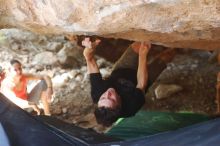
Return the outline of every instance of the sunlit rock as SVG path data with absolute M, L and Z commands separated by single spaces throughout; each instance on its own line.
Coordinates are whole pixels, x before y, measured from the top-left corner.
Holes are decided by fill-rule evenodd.
M 60 34 L 67 33 L 91 35 L 96 35 L 108 37 L 121 38 L 132 40 L 150 40 L 156 44 L 161 44 L 165 46 L 185 48 L 196 48 L 212 50 L 220 47 L 220 39 L 219 35 L 220 29 L 220 0 L 134 0 L 63 0 L 45 0 L 41 1 L 25 0 L 8 0 L 6 1 L 0 1 L 0 25 L 3 27 L 7 27 L 14 26 L 34 31 L 40 33 Z
M 156 98 L 159 99 L 166 98 L 172 95 L 173 94 L 174 94 L 182 90 L 183 88 L 181 86 L 173 84 L 160 84 L 156 87 L 155 92 Z

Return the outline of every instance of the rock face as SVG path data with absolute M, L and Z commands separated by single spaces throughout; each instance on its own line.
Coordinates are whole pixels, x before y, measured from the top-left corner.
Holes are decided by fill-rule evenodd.
M 65 33 L 69 33 L 89 35 L 97 35 L 107 37 L 122 38 L 130 40 L 150 40 L 155 44 L 160 44 L 171 47 L 204 49 L 209 50 L 213 50 L 220 47 L 220 38 L 219 34 L 220 30 L 220 0 L 18 0 L 20 1 L 12 0 L 2 1 L 0 3 L 0 23 L 1 27 L 9 27 L 14 26 L 31 30 L 37 32 L 58 34 Z
M 216 83 L 216 76 L 220 69 L 220 67 L 217 62 L 213 63 L 209 63 L 208 60 L 210 56 L 210 53 L 206 51 L 196 50 L 189 50 L 189 52 L 183 52 L 180 50 L 179 54 L 177 54 L 172 62 L 168 64 L 167 68 L 163 71 L 157 79 L 149 89 L 146 95 L 146 101 L 145 108 L 146 110 L 172 111 L 174 112 L 179 111 L 191 111 L 195 112 L 202 113 L 212 114 L 216 112 L 216 87 L 215 89 Z M 170 85 L 176 85 L 173 90 Z M 160 93 L 160 97 L 169 97 L 167 98 L 162 98 L 158 99 Z M 177 91 L 180 86 L 182 90 Z M 163 93 L 154 92 L 156 90 Z M 166 89 L 167 85 L 170 87 Z M 160 85 L 166 85 L 161 88 L 163 86 Z M 159 89 L 158 86 L 161 86 Z
M 58 66 L 62 66 L 62 68 L 78 68 L 86 63 L 83 56 L 81 47 L 76 44 L 76 42 L 71 42 L 65 39 L 65 37 L 61 35 L 55 36 L 49 36 L 39 35 L 32 33 L 28 31 L 24 31 L 17 29 L 0 29 L 0 52 L 1 50 L 0 56 L 4 58 L 1 59 L 9 61 L 13 58 L 20 60 L 23 63 L 27 65 L 28 67 L 37 66 L 37 70 L 41 70 L 42 66 L 52 66 L 50 67 Z M 11 55 L 3 55 L 3 51 L 9 51 Z M 0 65 L 2 65 L 2 62 L 0 62 Z
M 159 99 L 165 98 L 170 96 L 171 95 L 176 93 L 182 90 L 182 87 L 178 85 L 172 84 L 160 84 L 156 87 L 155 92 L 156 98 Z

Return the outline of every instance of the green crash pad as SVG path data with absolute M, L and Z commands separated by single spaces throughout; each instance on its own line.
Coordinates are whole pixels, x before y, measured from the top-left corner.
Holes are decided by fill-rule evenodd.
M 152 135 L 159 133 L 178 129 L 184 127 L 188 126 L 205 121 L 209 120 L 210 118 L 206 115 L 199 114 L 193 113 L 182 113 L 162 112 L 154 112 L 144 111 L 140 111 L 134 116 L 129 118 L 119 119 L 109 131 L 105 133 L 107 135 L 116 137 L 124 139 L 128 139 Z

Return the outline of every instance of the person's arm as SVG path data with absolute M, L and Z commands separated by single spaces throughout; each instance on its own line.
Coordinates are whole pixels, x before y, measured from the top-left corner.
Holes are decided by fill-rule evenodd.
M 100 42 L 100 40 L 96 40 L 96 41 L 92 43 L 90 40 L 90 38 L 85 38 L 82 42 L 82 44 L 85 48 L 83 52 L 83 54 L 85 58 L 87 65 L 87 69 L 89 74 L 94 73 L 99 73 L 99 69 L 95 59 L 94 56 L 96 47 Z
M 48 88 L 52 88 L 53 87 L 52 82 L 50 77 L 46 75 L 37 75 L 29 74 L 25 74 L 25 76 L 26 76 L 28 80 L 45 80 L 46 83 Z
M 144 93 L 147 83 L 148 77 L 147 62 L 147 55 L 151 46 L 150 45 L 150 44 L 145 43 L 141 43 L 141 45 L 139 51 L 138 69 L 137 74 L 137 84 L 136 88 L 138 88 L 142 90 Z
M 45 81 L 47 85 L 47 98 L 48 102 L 51 102 L 53 91 L 53 87 L 52 82 L 50 77 L 46 75 L 44 75 L 43 78 Z
M 51 99 L 53 92 L 53 86 L 52 81 L 50 77 L 46 75 L 41 75 L 43 76 L 39 75 L 26 74 L 25 76 L 26 76 L 28 80 L 45 80 L 46 84 L 47 84 L 47 88 L 46 93 L 47 91 L 47 97 L 49 103 L 51 100 Z
M 94 73 L 99 73 L 99 69 L 95 59 L 94 58 L 90 60 L 88 60 L 86 59 L 87 66 L 87 70 L 89 74 Z

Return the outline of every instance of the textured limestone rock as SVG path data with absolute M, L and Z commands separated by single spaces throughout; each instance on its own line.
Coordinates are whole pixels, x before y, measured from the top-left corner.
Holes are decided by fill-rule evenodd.
M 160 84 L 156 87 L 155 92 L 156 98 L 159 99 L 165 98 L 170 96 L 171 95 L 180 91 L 183 89 L 181 86 L 173 84 Z
M 85 64 L 83 58 L 82 60 L 83 56 L 82 49 L 80 51 L 80 49 L 77 45 L 69 43 L 66 43 L 62 49 L 57 53 L 57 55 L 59 62 L 64 68 L 75 67 L 75 68 L 80 66 L 84 64 Z
M 156 44 L 161 44 L 165 46 L 187 48 L 195 48 L 212 50 L 220 47 L 220 38 L 219 34 L 220 30 L 220 0 L 18 0 L 8 0 L 6 1 L 0 0 L 0 23 L 1 27 L 7 27 L 14 26 L 23 28 L 42 33 L 54 33 L 58 34 L 65 33 L 70 33 L 92 35 L 99 35 L 107 37 L 122 38 L 132 40 L 150 40 Z
M 42 52 L 36 55 L 35 56 L 33 60 L 33 64 L 38 65 L 53 65 L 57 63 L 58 61 L 57 57 L 51 52 L 45 51 L 46 52 Z
M 15 58 L 26 64 L 25 66 L 31 65 L 38 66 L 37 70 L 41 70 L 46 66 L 50 65 L 51 66 L 61 66 L 64 68 L 76 68 L 81 66 L 85 64 L 85 63 L 82 51 L 84 51 L 75 43 L 77 42 L 71 42 L 65 39 L 66 38 L 62 35 L 55 36 L 53 35 L 46 36 L 44 35 L 40 35 L 33 33 L 29 31 L 25 31 L 17 29 L 1 29 L 0 32 L 0 45 L 1 57 L 5 58 L 6 57 L 10 59 L 4 59 L 8 61 L 13 58 Z M 11 53 L 11 57 L 7 57 L 7 55 L 4 55 L 3 50 L 6 51 L 6 50 L 10 52 Z

